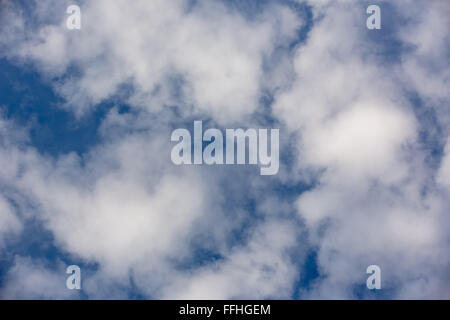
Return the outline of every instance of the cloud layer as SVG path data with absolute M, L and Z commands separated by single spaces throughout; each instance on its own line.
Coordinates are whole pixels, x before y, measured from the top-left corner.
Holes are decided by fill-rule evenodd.
M 70 2 L 46 0 L 24 7 L 10 1 L 1 2 L 0 57 L 12 64 L 35 71 L 63 102 L 53 108 L 72 114 L 75 122 L 81 122 L 106 102 L 116 104 L 101 117 L 97 131 L 101 141 L 86 151 L 49 155 L 31 144 L 28 131 L 5 114 L 0 121 L 0 251 L 11 261 L 0 283 L 0 298 L 80 298 L 65 288 L 64 260 L 74 261 L 87 266 L 82 280 L 83 294 L 90 298 L 130 298 L 130 291 L 145 298 L 374 298 L 365 288 L 366 267 L 374 263 L 382 268 L 383 298 L 450 298 L 449 203 L 450 188 L 449 87 L 450 28 L 447 18 L 450 8 L 446 1 L 376 1 L 382 8 L 382 31 L 366 30 L 366 1 L 326 1 L 268 2 L 250 13 L 228 2 L 214 1 L 82 1 L 82 30 L 67 31 L 65 9 Z M 260 177 L 255 167 L 230 167 L 174 166 L 170 161 L 170 132 L 176 126 L 192 124 L 192 119 L 209 121 L 210 126 L 280 127 L 280 173 L 273 177 Z M 35 222 L 52 235 L 52 245 L 62 254 L 54 262 L 15 250 L 13 244 L 28 236 L 23 230 Z M 318 277 L 304 280 L 308 253 L 315 252 Z

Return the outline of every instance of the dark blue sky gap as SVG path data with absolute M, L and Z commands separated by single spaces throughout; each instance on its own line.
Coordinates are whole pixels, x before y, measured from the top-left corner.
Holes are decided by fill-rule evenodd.
M 49 84 L 44 83 L 36 71 L 26 71 L 4 59 L 0 59 L 0 105 L 5 116 L 13 120 L 19 125 L 30 129 L 31 144 L 43 153 L 55 156 L 73 151 L 81 154 L 99 142 L 97 131 L 103 117 L 112 106 L 107 103 L 98 106 L 95 111 L 79 120 L 75 119 L 74 115 L 61 108 L 63 100 L 56 95 Z

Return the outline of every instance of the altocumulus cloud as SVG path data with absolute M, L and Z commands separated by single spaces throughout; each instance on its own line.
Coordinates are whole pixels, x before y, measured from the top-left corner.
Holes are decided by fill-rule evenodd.
M 80 298 L 79 294 L 65 290 L 64 260 L 87 265 L 82 282 L 82 294 L 89 298 L 237 298 L 370 298 L 374 296 L 360 287 L 365 285 L 367 265 L 376 264 L 383 269 L 383 298 L 449 298 L 450 242 L 449 234 L 450 152 L 448 104 L 450 37 L 448 1 L 376 1 L 382 8 L 382 30 L 372 31 L 365 28 L 367 1 L 272 1 L 244 8 L 231 1 L 82 1 L 82 30 L 67 31 L 65 10 L 71 1 L 46 0 L 27 3 L 1 1 L 0 59 L 19 68 L 36 72 L 61 100 L 50 108 L 71 114 L 74 123 L 82 122 L 108 100 L 116 104 L 102 115 L 96 128 L 100 141 L 82 152 L 47 153 L 31 143 L 32 120 L 25 127 L 4 113 L 0 123 L 0 248 L 5 267 L 1 268 L 0 297 L 5 298 Z M 217 126 L 263 127 L 274 124 L 280 128 L 280 173 L 272 177 L 260 177 L 255 169 L 247 166 L 215 168 L 174 166 L 170 160 L 170 131 L 179 124 L 192 123 L 192 119 L 204 119 Z M 29 250 L 18 250 L 14 244 L 31 237 L 24 230 L 33 223 L 50 234 L 55 257 L 41 257 Z M 313 250 L 315 277 L 304 266 Z

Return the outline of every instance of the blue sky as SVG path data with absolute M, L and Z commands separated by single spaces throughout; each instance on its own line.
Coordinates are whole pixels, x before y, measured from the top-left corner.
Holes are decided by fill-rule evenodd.
M 0 48 L 0 297 L 7 299 L 215 299 L 367 299 L 450 298 L 449 199 L 450 188 L 449 87 L 450 28 L 446 13 L 450 13 L 447 1 L 306 1 L 135 1 L 44 1 L 5 1 L 1 3 Z M 274 176 L 260 176 L 259 168 L 250 165 L 212 166 L 175 166 L 170 159 L 170 133 L 177 128 L 192 128 L 194 120 L 202 120 L 205 128 L 276 128 L 280 130 L 280 171 Z M 65 268 L 73 263 L 82 269 L 82 290 L 67 290 Z M 66 29 L 66 7 L 78 3 L 82 13 L 82 30 Z M 374 263 L 382 269 L 382 290 L 368 290 L 366 268 Z M 372 3 L 381 6 L 381 30 L 368 30 L 366 8 Z

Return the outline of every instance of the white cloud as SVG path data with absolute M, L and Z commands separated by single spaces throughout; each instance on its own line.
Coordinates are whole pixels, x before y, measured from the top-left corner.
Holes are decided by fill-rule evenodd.
M 413 107 L 404 94 L 406 81 L 398 82 L 398 75 L 381 63 L 378 57 L 371 55 L 370 50 L 373 45 L 365 30 L 364 7 L 341 1 L 315 6 L 316 22 L 305 45 L 297 47 L 294 63 L 297 79 L 288 90 L 279 94 L 275 104 L 275 113 L 291 130 L 296 131 L 301 138 L 298 144 L 299 166 L 302 170 L 312 169 L 321 173 L 316 187 L 302 194 L 297 200 L 298 212 L 308 227 L 311 244 L 318 247 L 318 266 L 322 277 L 314 282 L 310 291 L 302 291 L 303 297 L 322 298 L 355 298 L 354 286 L 365 284 L 365 267 L 375 263 L 382 267 L 385 287 L 397 290 L 391 294 L 395 297 L 440 297 L 447 284 L 440 284 L 438 279 L 445 278 L 450 259 L 445 248 L 448 240 L 445 230 L 449 220 L 445 210 L 447 199 L 439 196 L 430 178 L 434 173 L 424 163 L 425 154 L 418 144 L 419 123 L 422 119 L 416 119 Z M 427 290 L 414 290 L 414 283 L 429 283 Z M 418 81 L 435 89 L 440 88 L 424 79 Z M 431 14 L 441 16 L 436 5 Z M 439 95 L 425 90 L 424 94 Z M 420 40 L 425 48 L 427 41 Z M 405 61 L 411 56 L 405 53 Z
M 444 154 L 441 161 L 441 165 L 436 176 L 438 184 L 450 191 L 450 137 L 447 141 L 444 151 Z
M 15 214 L 13 209 L 7 201 L 2 197 L 0 197 L 0 248 L 4 247 L 4 241 L 7 236 L 11 234 L 16 234 L 22 230 L 22 224 Z
M 164 298 L 175 299 L 250 299 L 289 298 L 291 294 L 298 272 L 290 260 L 289 251 L 296 245 L 295 238 L 296 229 L 285 222 L 276 222 L 270 221 L 255 228 L 248 242 L 241 247 L 235 248 L 227 255 L 224 261 L 214 262 L 199 270 L 179 274 L 174 286 L 170 286 L 164 293 Z
M 12 145 L 0 152 L 0 161 L 14 165 L 0 174 L 7 187 L 14 187 L 27 197 L 31 203 L 39 204 L 29 213 L 37 217 L 54 236 L 56 246 L 61 250 L 70 254 L 75 261 L 98 264 L 98 271 L 83 278 L 83 290 L 92 298 L 126 298 L 125 292 L 130 285 L 129 280 L 132 275 L 138 289 L 148 297 L 176 297 L 181 286 L 189 285 L 193 288 L 185 296 L 204 297 L 212 292 L 210 287 L 202 287 L 202 278 L 213 272 L 219 283 L 234 273 L 233 281 L 215 293 L 225 298 L 241 294 L 251 298 L 253 289 L 262 297 L 288 297 L 296 277 L 295 268 L 288 258 L 289 251 L 295 244 L 295 227 L 277 221 L 273 212 L 263 213 L 273 217 L 266 223 L 261 223 L 249 241 L 235 249 L 230 239 L 232 230 L 240 230 L 242 221 L 249 213 L 242 209 L 235 213 L 226 213 L 223 206 L 228 201 L 221 196 L 222 174 L 213 174 L 200 168 L 176 167 L 167 160 L 170 153 L 170 145 L 166 141 L 169 132 L 167 127 L 138 130 L 139 122 L 137 118 L 117 123 L 118 114 L 113 112 L 105 123 L 103 134 L 118 129 L 107 127 L 112 124 L 136 128 L 137 132 L 105 138 L 105 142 L 81 157 L 72 153 L 54 159 L 41 156 L 33 148 L 27 147 L 20 149 Z M 191 260 L 197 248 L 193 244 L 197 238 L 208 240 L 202 247 L 221 253 L 224 260 L 216 264 L 193 269 L 188 273 L 178 269 L 183 260 Z M 8 284 L 8 297 L 21 297 L 20 291 L 13 291 L 13 283 L 21 281 L 14 270 L 7 274 Z M 50 297 L 45 294 L 38 296 L 39 288 L 24 284 L 23 297 Z M 55 272 L 41 267 L 45 275 L 33 277 L 40 284 Z M 57 291 L 50 296 L 65 298 L 65 294 L 58 295 Z M 265 285 L 259 289 L 260 281 L 263 277 Z M 245 277 L 249 282 L 245 292 Z M 217 268 L 221 271 L 207 271 Z M 241 192 L 238 184 L 236 192 Z M 21 273 L 30 272 L 28 268 Z
M 26 257 L 16 256 L 14 260 L 14 264 L 8 271 L 5 284 L 3 286 L 0 295 L 1 299 L 75 299 L 79 298 L 79 291 L 75 290 L 68 290 L 66 287 L 66 274 L 62 264 L 60 262 L 56 271 L 50 271 L 48 266 L 37 260 Z
M 66 15 L 61 15 L 58 24 L 46 25 L 27 33 L 31 39 L 17 43 L 16 39 L 11 40 L 8 55 L 32 60 L 45 71 L 57 75 L 63 74 L 69 66 L 74 65 L 80 69 L 81 76 L 55 85 L 77 114 L 82 114 L 89 108 L 116 93 L 120 85 L 132 81 L 135 91 L 129 102 L 133 105 L 152 110 L 158 110 L 174 98 L 167 96 L 174 80 L 180 81 L 183 108 L 194 107 L 195 111 L 210 115 L 219 121 L 233 121 L 251 113 L 258 107 L 262 74 L 263 57 L 269 56 L 278 44 L 293 38 L 301 23 L 290 9 L 275 6 L 252 21 L 247 21 L 237 12 L 229 10 L 219 2 L 200 2 L 188 9 L 188 1 L 135 1 L 132 6 L 126 1 L 87 1 L 82 4 L 82 31 L 70 31 L 65 28 Z M 22 21 L 16 16 L 15 21 Z
M 403 56 L 402 64 L 402 68 L 405 73 L 404 78 L 424 97 L 442 103 L 442 99 L 450 99 L 448 88 L 450 84 L 450 67 L 448 59 L 450 52 L 449 44 L 450 38 L 450 22 L 447 17 L 450 13 L 450 4 L 446 1 L 437 1 L 428 2 L 426 6 L 420 5 L 413 1 L 405 1 L 401 4 L 410 12 L 412 19 L 406 27 L 401 30 L 400 35 L 402 40 L 410 47 L 410 51 Z

